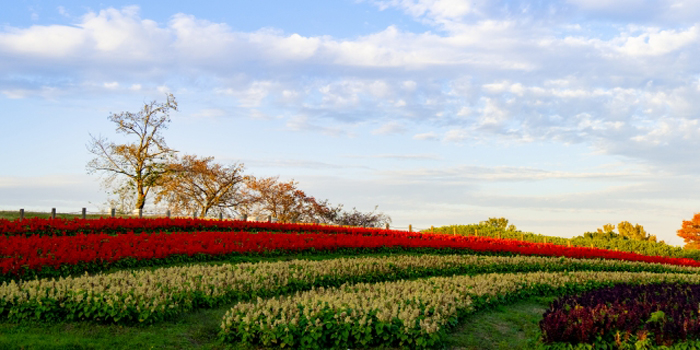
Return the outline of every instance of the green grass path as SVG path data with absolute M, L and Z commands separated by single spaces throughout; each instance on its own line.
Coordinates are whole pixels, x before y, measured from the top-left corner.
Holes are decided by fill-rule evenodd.
M 453 331 L 447 342 L 447 349 L 485 349 L 530 349 L 534 347 L 540 335 L 539 324 L 543 314 L 549 304 L 556 297 L 536 297 L 508 305 L 497 305 L 490 309 L 479 311 L 466 317 Z
M 217 336 L 221 319 L 231 305 L 213 309 L 196 311 L 185 314 L 175 320 L 148 326 L 129 327 L 112 325 L 105 325 L 89 322 L 57 323 L 52 324 L 38 323 L 14 324 L 0 323 L 0 349 L 202 349 L 239 349 L 252 350 L 256 348 L 242 345 L 227 346 L 218 342 Z M 447 349 L 530 349 L 539 333 L 538 323 L 551 298 L 532 298 L 509 305 L 500 305 L 490 309 L 480 311 L 464 319 L 453 331 L 447 340 Z

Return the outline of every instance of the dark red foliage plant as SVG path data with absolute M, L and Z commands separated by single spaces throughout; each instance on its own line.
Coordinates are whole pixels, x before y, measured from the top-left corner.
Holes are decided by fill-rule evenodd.
M 544 314 L 540 324 L 544 343 L 564 342 L 573 344 L 602 342 L 618 343 L 626 339 L 630 341 L 649 339 L 659 345 L 669 345 L 675 342 L 700 338 L 700 323 L 698 319 L 700 300 L 700 285 L 670 283 L 639 285 L 620 285 L 584 293 L 580 295 L 566 296 L 555 300 Z

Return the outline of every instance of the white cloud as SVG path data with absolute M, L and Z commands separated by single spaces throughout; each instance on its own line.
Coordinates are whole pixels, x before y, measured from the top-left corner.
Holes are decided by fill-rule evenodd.
M 290 118 L 286 124 L 287 128 L 294 131 L 305 131 L 318 132 L 326 135 L 333 136 L 337 136 L 350 134 L 346 131 L 338 127 L 329 127 L 323 126 L 316 124 L 310 122 L 308 116 L 296 116 L 291 118 Z
M 568 3 L 573 4 L 584 10 L 589 10 L 609 12 L 615 12 L 648 6 L 648 1 L 644 0 L 618 0 L 614 1 L 602 0 L 567 0 Z
M 436 140 L 438 139 L 438 135 L 436 133 L 432 132 L 427 132 L 429 133 L 423 133 L 415 134 L 413 137 L 413 139 L 418 140 Z
M 668 30 L 660 30 L 657 28 L 646 28 L 644 33 L 637 36 L 622 37 L 618 39 L 624 42 L 619 48 L 620 52 L 624 53 L 631 56 L 655 56 L 664 55 L 672 52 L 689 45 L 693 44 L 697 45 L 700 37 L 700 29 L 697 25 L 691 27 L 684 31 Z
M 105 88 L 110 89 L 115 89 L 119 87 L 119 83 L 117 82 L 106 82 L 103 84 Z
M 408 91 L 413 91 L 416 89 L 417 85 L 416 81 L 408 80 L 402 83 L 402 88 Z
M 501 126 L 508 118 L 508 111 L 500 106 L 498 102 L 491 98 L 482 98 L 483 107 L 479 108 L 479 124 L 483 127 L 497 126 Z
M 371 3 L 377 6 L 380 10 L 384 10 L 390 7 L 397 7 L 415 18 L 421 18 L 431 22 L 443 22 L 449 20 L 458 20 L 467 15 L 480 13 L 479 7 L 484 5 L 482 1 L 474 0 L 370 0 Z
M 399 122 L 393 121 L 388 123 L 387 123 L 376 129 L 372 131 L 372 134 L 378 135 L 401 134 L 405 133 L 408 130 L 406 126 Z
M 396 179 L 403 178 L 410 179 L 409 181 L 438 179 L 441 181 L 464 182 L 472 182 L 476 180 L 501 181 L 538 181 L 556 179 L 589 179 L 594 180 L 615 178 L 616 179 L 623 178 L 637 180 L 647 178 L 651 176 L 649 173 L 629 170 L 610 172 L 571 172 L 555 170 L 550 170 L 521 166 L 482 166 L 463 165 L 444 168 L 423 168 L 414 170 L 388 171 L 384 173 L 387 177 Z
M 66 17 L 70 17 L 70 16 L 67 10 L 62 6 L 58 6 L 57 9 L 58 13 L 62 16 Z
M 12 89 L 8 90 L 1 90 L 1 91 L 7 98 L 14 99 L 19 99 L 27 97 L 31 92 L 29 90 L 19 89 Z
M 21 29 L 11 28 L 6 32 L 0 34 L 0 52 L 12 53 L 18 55 L 35 55 L 50 58 L 74 57 L 79 49 L 85 45 L 86 39 L 83 31 L 79 28 L 55 25 L 50 26 L 32 26 L 26 29 Z
M 470 138 L 471 132 L 463 128 L 457 128 L 449 130 L 448 130 L 443 138 L 444 141 L 448 142 L 452 142 L 459 143 Z
M 273 86 L 273 83 L 269 81 L 254 81 L 248 89 L 238 94 L 237 95 L 239 99 L 241 107 L 255 107 L 259 106 L 264 98 L 268 95 L 270 91 Z
M 469 116 L 472 112 L 471 108 L 464 106 L 465 107 L 461 107 L 459 111 L 458 111 L 456 115 L 461 117 L 465 117 Z

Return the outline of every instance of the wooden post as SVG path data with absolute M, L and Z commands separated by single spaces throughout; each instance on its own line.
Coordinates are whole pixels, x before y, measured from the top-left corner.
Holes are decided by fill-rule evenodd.
M 171 217 L 171 211 L 168 209 L 166 212 L 166 217 L 169 218 Z
M 110 213 L 112 218 L 115 218 L 116 214 L 116 208 L 111 208 L 111 213 Z
M 51 219 L 55 219 L 56 217 L 56 208 L 52 208 L 51 213 Z
M 412 232 L 412 226 L 413 225 L 409 224 L 409 232 Z
M 83 220 L 86 219 L 86 208 L 82 208 L 82 218 Z
M 20 215 L 19 220 L 20 222 L 23 221 L 24 217 L 24 209 L 20 209 L 19 212 Z

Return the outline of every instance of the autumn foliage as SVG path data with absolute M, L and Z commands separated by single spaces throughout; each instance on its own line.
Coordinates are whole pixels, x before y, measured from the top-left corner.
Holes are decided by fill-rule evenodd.
M 700 249 L 700 213 L 696 213 L 692 220 L 688 221 L 683 221 L 682 228 L 677 231 L 678 236 L 684 239 L 685 243 L 684 248 L 689 249 Z
M 230 214 L 231 209 L 245 203 L 247 197 L 242 189 L 245 176 L 242 173 L 244 168 L 243 164 L 236 163 L 226 166 L 214 162 L 214 157 L 199 157 L 192 155 L 186 155 L 176 161 L 169 164 L 167 174 L 162 177 L 160 191 L 155 200 L 156 204 L 163 202 L 167 203 L 169 208 L 175 213 L 181 215 L 187 215 L 193 212 L 206 216 L 212 210 L 217 212 Z

